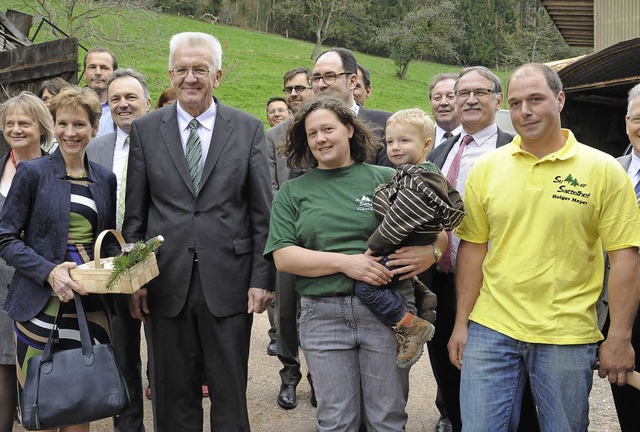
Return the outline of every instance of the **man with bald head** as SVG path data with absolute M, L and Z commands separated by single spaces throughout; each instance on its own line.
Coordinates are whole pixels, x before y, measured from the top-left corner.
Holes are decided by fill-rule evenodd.
M 387 120 L 391 113 L 383 111 L 369 110 L 357 104 L 354 95 L 358 80 L 358 64 L 354 55 L 350 50 L 343 48 L 333 48 L 322 53 L 318 58 L 314 66 L 311 81 L 314 95 L 331 94 L 344 101 L 358 117 L 366 122 L 383 142 L 384 146 L 378 153 L 376 159 L 367 162 L 379 165 L 394 167 L 388 159 L 386 153 L 386 143 L 383 138 Z
M 570 130 L 561 128 L 560 114 L 566 100 L 557 72 L 542 64 L 527 64 L 517 69 L 509 79 L 508 102 L 512 122 L 518 134 L 511 143 L 478 160 L 468 175 L 464 196 L 467 215 L 455 232 L 461 240 L 457 256 L 457 316 L 449 347 L 450 361 L 462 370 L 460 400 L 465 431 L 503 430 L 518 423 L 526 377 L 530 380 L 542 431 L 585 431 L 589 422 L 589 395 L 592 385 L 594 365 L 598 365 L 599 376 L 619 385 L 625 385 L 627 372 L 634 370 L 634 355 L 630 340 L 632 324 L 640 296 L 638 281 L 638 247 L 640 243 L 640 213 L 632 184 L 625 172 L 612 157 L 578 142 Z M 604 267 L 603 248 L 610 257 L 609 289 L 610 325 L 607 338 L 597 349 L 597 342 L 603 339 L 597 325 L 595 305 L 602 290 Z M 489 87 L 477 86 L 475 90 L 488 91 Z M 479 120 L 483 113 L 477 112 L 472 115 Z

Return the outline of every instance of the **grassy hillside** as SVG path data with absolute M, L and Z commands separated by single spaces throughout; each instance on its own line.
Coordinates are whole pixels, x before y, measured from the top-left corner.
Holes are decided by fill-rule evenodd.
M 145 16 L 132 17 L 131 22 L 116 21 L 113 17 L 103 17 L 101 24 L 105 33 L 133 41 L 128 48 L 114 48 L 120 67 L 131 67 L 144 73 L 151 87 L 153 102 L 169 83 L 167 72 L 168 45 L 171 35 L 184 31 L 198 31 L 212 34 L 219 39 L 223 47 L 223 81 L 214 94 L 224 103 L 249 112 L 266 122 L 264 105 L 269 97 L 282 95 L 282 77 L 285 71 L 296 66 L 306 66 L 312 68 L 310 57 L 314 45 L 302 41 L 220 25 L 214 25 L 187 18 L 161 14 L 150 14 Z M 433 75 L 442 72 L 459 71 L 459 67 L 423 62 L 412 63 L 406 80 L 400 80 L 395 75 L 396 67 L 390 59 L 356 53 L 357 60 L 371 71 L 373 95 L 367 102 L 367 108 L 394 111 L 404 108 L 417 107 L 430 111 L 427 99 L 428 84 Z M 0 6 L 4 11 L 8 6 L 4 0 L 0 0 Z M 85 55 L 81 51 L 80 62 Z M 39 37 L 38 43 L 44 40 Z M 81 44 L 88 44 L 81 40 Z

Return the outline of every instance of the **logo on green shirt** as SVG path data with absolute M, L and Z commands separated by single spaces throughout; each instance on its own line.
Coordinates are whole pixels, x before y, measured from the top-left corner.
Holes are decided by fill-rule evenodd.
M 357 211 L 373 211 L 373 204 L 371 198 L 364 195 L 360 198 L 356 198 L 355 200 L 358 204 L 357 209 Z

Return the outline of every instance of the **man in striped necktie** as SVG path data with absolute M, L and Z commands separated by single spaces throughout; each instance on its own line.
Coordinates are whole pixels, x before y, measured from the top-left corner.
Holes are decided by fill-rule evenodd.
M 121 231 L 125 210 L 126 179 L 129 151 L 129 135 L 132 122 L 149 112 L 151 100 L 148 86 L 143 76 L 138 72 L 131 69 L 117 69 L 111 76 L 107 83 L 107 98 L 111 111 L 111 116 L 116 127 L 116 131 L 98 137 L 91 141 L 87 149 L 87 154 L 89 159 L 113 170 L 117 179 L 117 195 L 116 216 L 117 228 Z M 132 318 L 129 312 L 128 295 L 116 295 L 115 300 L 115 311 L 112 328 L 113 345 L 117 360 L 127 383 L 131 401 L 129 408 L 119 416 L 114 418 L 114 431 L 144 432 L 144 424 L 140 348 L 140 321 Z

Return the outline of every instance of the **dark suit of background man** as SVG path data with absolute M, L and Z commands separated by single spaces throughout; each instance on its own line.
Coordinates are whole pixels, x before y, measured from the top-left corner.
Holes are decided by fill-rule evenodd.
M 630 177 L 640 204 L 640 84 L 632 88 L 629 93 L 628 104 L 628 109 L 626 117 L 626 131 L 633 149 L 632 153 L 617 159 Z M 612 393 L 620 425 L 622 432 L 640 431 L 640 417 L 637 412 L 640 407 L 640 390 L 627 385 L 621 387 L 616 384 L 611 384 Z M 631 342 L 635 352 L 635 370 L 640 372 L 640 313 L 637 313 L 633 324 Z M 608 319 L 603 333 L 607 334 L 609 323 Z
M 455 96 L 455 108 L 462 126 L 462 132 L 442 143 L 431 152 L 428 159 L 438 166 L 446 177 L 465 136 L 470 134 L 473 139 L 462 152 L 457 179 L 451 184 L 459 191 L 463 191 L 470 168 L 480 156 L 510 142 L 513 137 L 499 129 L 495 122 L 496 112 L 500 109 L 503 99 L 500 79 L 488 69 L 484 67 L 471 67 L 463 70 L 454 84 Z M 456 300 L 454 279 L 455 267 L 455 257 L 459 240 L 452 234 L 450 245 L 443 253 L 450 254 L 453 266 L 449 269 L 442 269 L 439 264 L 436 269 L 425 273 L 419 276 L 438 297 L 436 333 L 433 339 L 427 344 L 433 372 L 454 432 L 461 431 L 459 394 L 460 384 L 460 371 L 450 362 L 447 346 L 455 321 Z M 523 401 L 520 430 L 537 430 L 537 421 L 529 386 Z
M 371 84 L 371 80 L 370 73 L 367 68 L 359 64 L 357 66 L 357 81 L 356 86 L 354 90 L 354 98 L 357 104 L 364 107 L 366 101 L 371 95 L 372 91 Z
M 302 377 L 300 368 L 298 327 L 297 320 L 299 305 L 299 297 L 295 289 L 295 276 L 287 273 L 278 272 L 276 278 L 275 320 L 277 329 L 276 336 L 276 353 L 283 366 L 280 372 L 281 384 L 277 399 L 278 405 L 284 409 L 292 409 L 297 407 L 297 397 L 296 388 Z M 275 195 L 284 182 L 290 178 L 290 171 L 286 164 L 286 158 L 278 154 L 276 147 L 284 141 L 285 134 L 291 122 L 291 118 L 266 131 L 265 136 L 270 172 L 272 188 Z M 283 79 L 285 100 L 293 115 L 298 112 L 303 103 L 312 97 L 311 88 L 308 82 L 312 72 L 307 68 L 298 67 L 285 72 Z M 312 405 L 317 405 L 312 395 L 311 400 Z M 308 374 L 309 381 L 312 387 L 310 374 Z
M 124 234 L 128 242 L 163 235 L 165 241 L 158 254 L 159 276 L 131 297 L 136 316 L 146 320 L 152 342 L 152 389 L 155 427 L 158 432 L 202 431 L 201 372 L 203 369 L 211 397 L 210 428 L 216 431 L 250 431 L 246 395 L 250 338 L 253 312 L 262 313 L 270 302 L 275 270 L 262 256 L 268 232 L 271 192 L 262 124 L 257 118 L 222 104 L 212 95 L 222 76 L 222 52 L 220 44 L 213 36 L 201 33 L 182 33 L 173 36 L 170 43 L 169 76 L 177 94 L 177 103 L 153 112 L 135 121 L 131 129 L 131 146 L 129 159 Z
M 333 48 L 324 52 L 318 57 L 314 66 L 311 81 L 314 95 L 331 94 L 342 100 L 350 107 L 357 117 L 369 124 L 379 138 L 383 141 L 384 147 L 379 151 L 376 159 L 367 161 L 369 163 L 396 168 L 390 162 L 386 154 L 386 143 L 384 139 L 384 133 L 390 113 L 383 111 L 369 110 L 357 104 L 353 95 L 357 84 L 357 71 L 358 65 L 355 57 L 350 50 L 342 48 Z
M 117 228 L 121 231 L 123 211 L 118 211 L 121 205 L 124 210 L 124 198 L 126 187 L 126 171 L 129 149 L 128 139 L 133 120 L 149 112 L 151 101 L 148 86 L 142 75 L 130 69 L 118 69 L 112 74 L 107 83 L 107 100 L 111 109 L 110 113 L 117 131 L 93 139 L 87 148 L 87 155 L 89 160 L 99 163 L 114 172 L 117 178 L 116 209 Z M 125 412 L 114 418 L 114 430 L 120 432 L 144 432 L 144 415 L 142 387 L 140 347 L 140 321 L 131 317 L 129 310 L 129 295 L 118 295 L 114 301 L 115 313 L 112 320 L 112 337 L 114 349 L 118 363 L 127 383 L 131 403 Z

